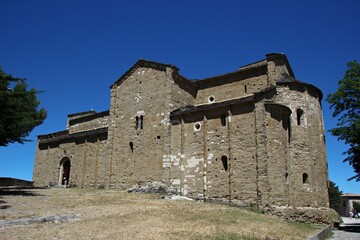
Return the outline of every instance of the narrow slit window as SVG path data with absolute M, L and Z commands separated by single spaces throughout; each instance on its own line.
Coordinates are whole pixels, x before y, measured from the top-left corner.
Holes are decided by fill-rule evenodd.
M 292 133 L 291 130 L 292 130 L 291 127 L 291 118 L 289 115 L 288 122 L 288 141 L 290 144 L 291 140 Z
M 228 158 L 226 156 L 222 156 L 221 159 L 224 170 L 227 171 L 228 169 Z
M 244 85 L 244 92 L 247 93 L 247 85 Z
M 308 178 L 309 178 L 307 173 L 303 173 L 302 180 L 303 180 L 303 184 L 308 184 L 309 180 Z
M 301 109 L 297 109 L 297 125 L 300 126 L 302 121 L 303 115 L 303 110 Z
M 133 146 L 133 142 L 129 142 L 129 145 L 131 153 L 133 153 L 134 147 Z
M 143 115 L 141 115 L 140 118 L 140 129 L 143 129 Z
M 226 115 L 225 114 L 221 116 L 221 124 L 222 126 L 226 126 Z
M 135 127 L 136 131 L 139 127 L 139 118 L 137 115 L 136 117 L 135 120 L 136 118 L 136 123 Z

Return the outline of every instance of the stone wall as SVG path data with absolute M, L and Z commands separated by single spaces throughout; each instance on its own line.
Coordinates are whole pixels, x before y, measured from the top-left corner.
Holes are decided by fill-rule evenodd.
M 231 192 L 230 199 L 240 201 L 245 204 L 253 204 L 257 203 L 258 198 L 257 185 L 258 187 L 257 172 L 257 160 L 256 151 L 257 145 L 256 138 L 255 115 L 255 107 L 254 103 L 244 104 L 235 105 L 231 107 L 230 112 L 231 116 L 229 118 L 229 127 L 230 135 L 229 133 L 230 145 L 229 153 L 230 161 L 230 166 Z
M 112 180 L 109 183 L 111 187 L 122 188 L 128 187 L 139 182 L 154 181 L 162 181 L 163 177 L 166 171 L 163 167 L 163 159 L 164 151 L 169 151 L 164 145 L 169 144 L 170 131 L 170 127 L 169 115 L 172 110 L 185 105 L 193 104 L 195 92 L 191 92 L 191 88 L 194 88 L 190 82 L 186 82 L 178 75 L 175 79 L 176 73 L 176 69 L 169 67 L 158 68 L 149 66 L 137 68 L 120 83 L 112 88 L 111 110 L 110 115 L 111 119 L 111 128 L 109 132 L 110 138 L 110 143 L 113 147 L 110 161 L 111 171 L 110 175 Z
M 267 141 L 266 140 L 268 156 L 267 163 L 268 168 L 267 172 L 269 184 L 269 205 L 286 206 L 290 205 L 289 187 L 290 183 L 289 178 L 289 171 L 290 167 L 289 160 L 290 143 L 289 134 L 290 128 L 289 117 L 291 113 L 290 109 L 280 104 L 266 103 L 265 108 L 266 129 Z
M 283 207 L 275 207 L 265 212 L 272 215 L 274 215 L 285 220 L 301 222 L 320 224 L 328 224 L 332 225 L 336 222 L 340 221 L 339 215 L 332 209 L 327 208 L 323 207 L 287 207 L 281 206 Z
M 289 107 L 292 111 L 291 120 L 290 158 L 289 180 L 291 185 L 291 204 L 294 206 L 309 207 L 328 206 L 329 202 L 327 193 L 328 175 L 326 152 L 324 138 L 324 130 L 320 100 L 321 96 L 313 91 L 311 86 L 295 84 L 290 83 L 288 84 L 283 84 L 277 88 L 278 93 L 277 97 L 277 101 Z
M 138 68 L 119 85 L 112 88 L 112 94 L 110 110 L 111 126 L 109 133 L 109 139 L 112 149 L 110 164 L 110 179 L 109 183 L 110 187 L 121 188 L 126 188 L 139 182 L 146 181 L 161 181 L 162 177 L 162 163 L 163 139 L 164 127 L 167 123 L 165 119 L 165 96 L 166 72 L 150 68 Z
M 204 112 L 185 114 L 173 120 L 171 144 L 171 155 L 164 157 L 164 167 L 170 167 L 170 173 L 169 178 L 171 183 L 176 186 L 182 194 L 202 199 L 234 199 L 248 203 L 256 203 L 257 198 L 256 189 L 256 185 L 255 134 L 253 105 L 243 104 L 239 104 L 226 108 L 220 108 L 208 110 Z
M 223 76 L 213 79 L 200 80 L 199 84 L 196 82 L 199 86 L 195 104 L 198 105 L 224 101 L 229 99 L 238 98 L 250 95 L 267 87 L 267 81 L 266 68 L 262 68 L 259 70 L 254 70 L 250 69 L 241 74 L 237 73 L 232 74 L 228 76 Z
M 109 117 L 109 111 L 105 111 L 105 112 L 98 113 L 93 115 L 90 115 L 85 117 L 74 119 L 67 122 L 69 122 L 68 126 L 69 134 L 97 129 L 105 127 L 108 127 Z
M 33 182 L 25 180 L 13 178 L 5 177 L 0 177 L 0 186 L 3 187 L 17 186 L 18 187 L 31 187 L 33 186 Z
M 105 186 L 105 182 L 107 174 L 107 167 L 106 160 L 108 157 L 109 153 L 107 141 L 107 136 L 103 134 L 99 134 L 78 139 L 67 139 L 55 142 L 45 143 L 38 142 L 37 150 L 33 175 L 34 186 L 62 185 L 61 180 L 61 165 L 66 158 L 70 161 L 70 174 L 69 185 L 80 187 L 96 187 Z

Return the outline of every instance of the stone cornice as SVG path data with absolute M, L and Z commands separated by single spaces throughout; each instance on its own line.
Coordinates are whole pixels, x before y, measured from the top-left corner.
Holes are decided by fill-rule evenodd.
M 88 115 L 81 117 L 76 118 L 71 120 L 69 120 L 69 126 L 75 125 L 76 124 L 85 122 L 100 118 L 102 118 L 106 116 L 109 116 L 109 110 L 105 111 Z
M 174 110 L 170 114 L 171 117 L 177 116 L 189 113 L 195 113 L 193 112 L 203 111 L 216 108 L 237 104 L 254 101 L 254 97 L 252 94 L 251 96 L 235 99 L 230 100 L 226 101 L 218 102 L 210 104 L 199 105 L 195 106 L 188 106 Z
M 74 139 L 102 134 L 108 132 L 108 128 L 107 127 L 103 127 L 105 128 L 102 128 L 86 131 L 70 134 L 68 134 L 68 130 L 54 133 L 45 135 L 39 135 L 38 138 L 39 144 L 43 144 L 61 141 L 63 140 Z

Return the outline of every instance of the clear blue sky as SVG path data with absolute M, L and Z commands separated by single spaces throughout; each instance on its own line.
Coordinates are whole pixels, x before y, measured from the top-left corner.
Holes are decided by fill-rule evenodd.
M 38 96 L 41 100 L 41 106 L 47 109 L 48 117 L 42 125 L 34 129 L 29 138 L 34 141 L 23 145 L 12 144 L 5 148 L 0 146 L 0 176 L 4 176 L 31 180 L 36 146 L 36 136 L 66 129 L 66 118 L 68 114 L 90 110 L 102 111 L 109 109 L 110 95 L 109 86 L 140 58 L 173 64 L 180 68 L 180 73 L 190 79 L 204 78 L 236 70 L 240 66 L 265 58 L 265 53 L 278 52 L 286 53 L 297 79 L 310 83 L 320 88 L 325 96 L 336 91 L 338 80 L 342 78 L 348 61 L 360 60 L 360 0 L 324 1 L 305 0 L 301 1 L 224 1 L 189 1 L 185 0 L 179 1 L 96 1 L 86 0 L 40 1 L 0 0 L 0 64 L 4 71 L 18 77 L 25 77 L 29 86 L 45 92 Z M 342 163 L 342 153 L 347 147 L 327 133 L 327 151 L 329 166 L 329 177 L 345 192 L 360 193 L 360 183 L 345 180 L 355 174 L 347 163 Z M 326 130 L 335 127 L 336 121 L 332 116 L 327 103 L 322 100 Z

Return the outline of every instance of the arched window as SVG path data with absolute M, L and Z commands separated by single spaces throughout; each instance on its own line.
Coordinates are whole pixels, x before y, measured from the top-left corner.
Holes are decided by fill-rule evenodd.
M 228 169 L 228 158 L 226 156 L 222 156 L 221 159 L 224 170 L 227 171 Z
M 308 184 L 308 180 L 309 182 L 308 178 L 308 174 L 307 173 L 303 173 L 302 177 L 303 183 L 304 184 Z
M 296 112 L 297 112 L 297 125 L 300 126 L 302 121 L 303 111 L 303 110 L 299 108 Z

